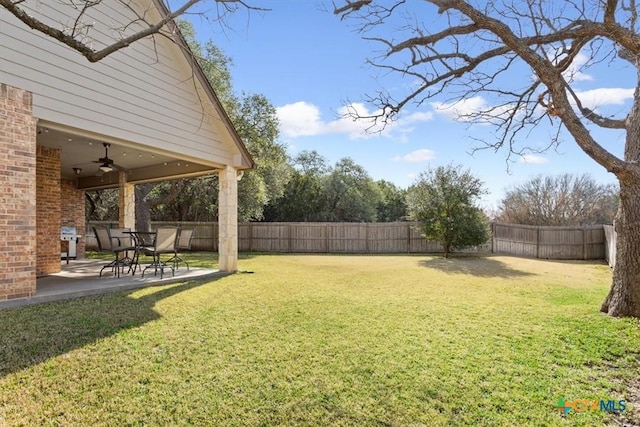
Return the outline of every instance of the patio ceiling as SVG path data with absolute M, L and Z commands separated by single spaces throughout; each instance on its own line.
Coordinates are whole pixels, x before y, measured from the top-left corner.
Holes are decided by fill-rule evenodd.
M 78 179 L 78 188 L 87 190 L 105 188 L 112 188 L 118 185 L 119 170 L 126 172 L 128 182 L 141 183 L 205 175 L 215 173 L 219 167 L 206 165 L 158 151 L 154 151 L 152 147 L 146 147 L 122 141 L 104 140 L 94 135 L 86 135 L 68 130 L 59 129 L 54 125 L 49 126 L 43 123 L 38 125 L 37 132 L 37 145 L 61 149 L 61 178 L 66 179 Z M 110 172 L 105 173 L 100 170 L 98 159 L 105 156 L 104 142 L 109 143 L 108 156 L 119 167 Z

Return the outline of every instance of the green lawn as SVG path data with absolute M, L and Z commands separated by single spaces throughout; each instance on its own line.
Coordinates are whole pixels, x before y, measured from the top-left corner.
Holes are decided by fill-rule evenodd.
M 611 272 L 607 266 L 593 263 L 544 261 L 505 257 L 443 259 L 429 256 L 330 256 L 256 255 L 240 259 L 241 273 L 205 283 L 186 283 L 0 311 L 0 425 L 239 425 L 424 425 L 525 426 L 567 425 L 640 424 L 640 328 L 637 320 L 608 318 L 597 311 L 609 287 Z M 559 399 L 626 400 L 628 408 L 621 416 L 600 412 L 572 412 L 564 419 L 554 407 Z

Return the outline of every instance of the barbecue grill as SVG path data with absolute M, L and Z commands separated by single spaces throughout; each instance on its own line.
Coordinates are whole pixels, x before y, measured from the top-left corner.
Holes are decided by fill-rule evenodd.
M 70 226 L 62 226 L 60 232 L 60 237 L 61 241 L 68 241 L 68 247 L 67 252 L 61 252 L 61 259 L 66 259 L 68 264 L 69 259 L 77 259 L 76 245 L 78 240 L 81 236 L 77 234 L 76 227 Z

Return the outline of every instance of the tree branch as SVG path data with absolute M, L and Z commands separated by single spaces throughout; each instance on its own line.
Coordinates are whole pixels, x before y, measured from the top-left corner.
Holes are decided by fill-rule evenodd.
M 383 62 L 368 61 L 372 66 L 414 78 L 420 82 L 419 86 L 398 100 L 386 93 L 378 93 L 376 97 L 370 99 L 380 110 L 369 118 L 386 124 L 388 120 L 393 120 L 404 107 L 412 102 L 417 105 L 440 94 L 452 92 L 453 87 L 460 90 L 453 98 L 459 102 L 477 94 L 495 93 L 500 102 L 497 106 L 489 107 L 485 106 L 466 116 L 473 121 L 494 123 L 500 131 L 497 141 L 489 146 L 497 148 L 508 145 L 510 153 L 518 153 L 516 136 L 527 127 L 537 125 L 545 115 L 553 122 L 557 117 L 585 152 L 611 172 L 619 174 L 629 166 L 597 143 L 581 121 L 581 117 L 604 128 L 625 129 L 626 120 L 606 118 L 583 106 L 569 85 L 574 76 L 567 73 L 586 49 L 594 49 L 594 40 L 608 40 L 621 47 L 621 54 L 630 59 L 639 53 L 640 39 L 632 28 L 624 28 L 615 21 L 615 15 L 599 22 L 597 10 L 588 14 L 583 4 L 568 2 L 574 8 L 567 13 L 561 5 L 556 16 L 545 16 L 542 7 L 533 0 L 528 0 L 520 12 L 517 4 L 506 5 L 489 2 L 482 11 L 461 0 L 426 0 L 439 8 L 438 13 L 447 14 L 448 24 L 441 30 L 425 35 L 417 28 L 412 31 L 418 36 L 405 38 L 397 43 L 381 37 L 369 37 L 387 46 Z M 514 63 L 517 58 L 530 67 L 539 80 L 518 93 L 502 89 L 497 77 Z M 410 53 L 408 61 L 394 64 L 392 58 L 402 58 L 401 52 Z M 495 63 L 503 58 L 512 58 L 504 68 L 495 68 Z M 616 9 L 618 1 L 608 0 L 606 13 Z M 543 150 L 557 144 L 559 133 Z M 534 92 L 541 86 L 546 86 L 538 96 Z M 592 50 L 589 60 L 596 61 Z M 574 20 L 563 16 L 575 14 Z M 514 102 L 503 101 L 506 95 Z M 360 7 L 375 7 L 368 3 Z M 543 104 L 541 96 L 548 96 Z M 478 40 L 486 44 L 477 46 Z M 569 103 L 569 95 L 575 102 Z M 513 29 L 507 24 L 513 22 Z M 500 5 L 507 9 L 499 10 Z
M 269 9 L 252 6 L 243 0 L 184 0 L 183 4 L 172 12 L 165 8 L 166 12 L 158 22 L 150 23 L 142 18 L 137 21 L 146 28 L 115 41 L 102 49 L 96 50 L 76 38 L 79 34 L 75 31 L 80 27 L 81 18 L 89 8 L 98 5 L 102 0 L 87 1 L 77 16 L 69 33 L 46 24 L 41 20 L 32 16 L 20 6 L 25 0 L 0 0 L 0 5 L 29 27 L 57 40 L 65 45 L 78 52 L 91 62 L 97 62 L 113 53 L 126 47 L 139 40 L 161 32 L 164 27 L 189 11 L 198 3 L 209 1 L 224 5 L 228 12 L 230 3 L 238 4 L 248 9 L 265 11 Z

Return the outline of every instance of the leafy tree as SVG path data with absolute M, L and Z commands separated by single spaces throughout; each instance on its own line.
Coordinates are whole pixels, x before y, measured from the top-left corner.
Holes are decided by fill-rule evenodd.
M 255 168 L 245 173 L 238 186 L 239 209 L 239 219 L 244 220 L 257 220 L 262 219 L 265 206 L 284 195 L 285 187 L 291 176 L 291 168 L 285 146 L 277 142 L 279 135 L 279 124 L 275 107 L 262 95 L 253 94 L 243 96 L 238 103 L 238 107 L 231 110 L 230 116 L 239 134 L 253 158 L 255 163 Z
M 291 172 L 291 178 L 285 188 L 283 196 L 269 204 L 265 209 L 265 221 L 280 221 L 305 222 L 322 220 L 323 183 L 329 169 L 326 164 L 326 159 L 314 151 L 303 151 L 293 159 L 293 164 Z
M 407 216 L 406 195 L 406 191 L 398 187 L 392 183 L 384 180 L 380 180 L 375 183 L 381 191 L 382 198 L 377 207 L 377 222 L 390 222 L 404 220 Z
M 377 217 L 376 209 L 382 199 L 382 193 L 376 184 L 363 167 L 356 164 L 351 158 L 344 158 L 338 161 L 326 179 L 324 213 L 326 220 L 334 222 L 371 222 L 376 221 Z
M 217 219 L 217 209 L 218 177 L 213 175 L 192 179 L 183 179 L 146 184 L 136 186 L 136 227 L 142 230 L 151 220 L 162 221 L 211 221 Z
M 304 150 L 294 159 L 294 165 L 298 167 L 303 173 L 318 176 L 326 174 L 331 168 L 327 165 L 327 160 L 315 150 L 309 151 Z
M 640 316 L 640 24 L 636 0 L 576 1 L 539 0 L 499 1 L 429 0 L 422 2 L 375 0 L 344 0 L 333 11 L 343 18 L 362 20 L 359 26 L 368 39 L 380 42 L 384 52 L 368 62 L 373 66 L 410 79 L 412 84 L 393 86 L 408 91 L 404 93 L 382 92 L 370 95 L 370 100 L 380 111 L 373 116 L 384 123 L 395 118 L 408 105 L 428 106 L 427 100 L 443 95 L 448 106 L 461 106 L 472 98 L 479 107 L 473 112 L 460 116 L 467 121 L 495 125 L 496 137 L 494 141 L 478 141 L 481 145 L 517 154 L 544 150 L 558 145 L 561 136 L 568 133 L 579 148 L 619 180 L 620 202 L 615 224 L 617 233 L 616 263 L 611 289 L 600 310 L 612 316 Z M 603 66 L 632 69 L 631 77 L 619 76 L 635 89 L 630 108 L 608 112 L 587 103 L 580 91 L 580 78 L 589 68 Z M 597 141 L 592 128 L 613 129 L 626 135 L 623 157 L 618 156 Z M 551 124 L 554 134 L 547 146 L 532 146 L 526 132 L 533 127 Z M 401 25 L 393 18 L 406 19 L 406 25 Z
M 522 224 L 556 226 L 600 224 L 608 224 L 612 222 L 617 209 L 617 188 L 611 184 L 606 185 L 597 183 L 589 174 L 574 176 L 570 174 L 544 177 L 540 175 L 531 179 L 523 184 L 515 186 L 506 192 L 505 196 L 501 203 L 500 213 L 497 219 L 499 221 Z
M 118 200 L 118 189 L 104 189 L 106 190 L 89 191 L 85 192 L 86 220 L 99 221 L 117 221 L 119 209 Z
M 490 235 L 487 220 L 481 209 L 475 205 L 476 199 L 486 192 L 481 181 L 472 175 L 469 170 L 463 171 L 460 166 L 450 166 L 445 167 L 441 166 L 434 170 L 430 169 L 420 174 L 415 182 L 407 191 L 407 202 L 410 218 L 415 221 L 419 222 L 422 233 L 428 239 L 442 243 L 445 259 L 453 249 L 461 249 L 486 243 Z
M 383 202 L 383 194 L 377 183 L 373 180 L 362 166 L 358 165 L 350 158 L 344 158 L 340 160 L 331 168 L 326 166 L 326 159 L 314 151 L 303 151 L 294 160 L 293 175 L 285 190 L 283 198 L 277 200 L 268 208 L 265 216 L 268 221 L 288 221 L 371 222 L 377 220 L 377 211 Z

